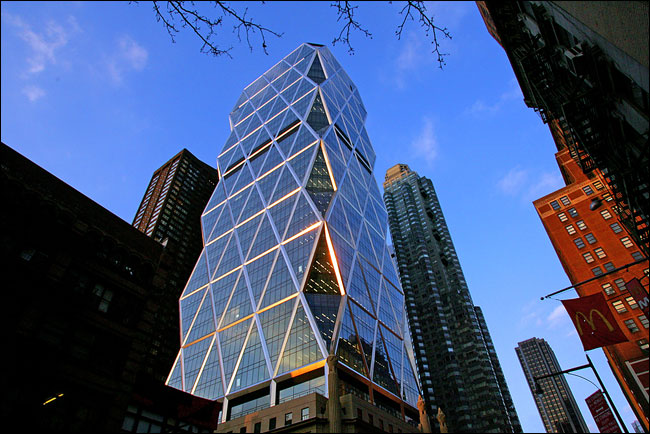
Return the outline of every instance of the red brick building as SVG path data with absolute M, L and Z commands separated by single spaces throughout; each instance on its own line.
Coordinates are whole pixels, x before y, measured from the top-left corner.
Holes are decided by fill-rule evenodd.
M 592 279 L 576 287 L 579 296 L 585 296 L 600 292 L 604 294 L 612 312 L 629 341 L 602 348 L 625 396 L 639 421 L 648 429 L 648 320 L 624 285 L 633 278 L 638 278 L 647 292 L 648 286 L 648 262 L 637 245 L 626 231 L 618 216 L 619 211 L 598 170 L 591 172 L 589 177 L 585 175 L 566 148 L 562 149 L 561 141 L 555 140 L 560 150 L 555 156 L 567 186 L 536 200 L 534 204 L 565 271 L 573 285 Z M 599 206 L 591 206 L 595 198 L 601 201 Z M 556 132 L 551 124 L 551 129 L 558 140 Z

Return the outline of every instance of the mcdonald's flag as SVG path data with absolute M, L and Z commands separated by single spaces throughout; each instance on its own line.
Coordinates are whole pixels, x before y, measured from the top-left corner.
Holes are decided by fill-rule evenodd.
M 600 347 L 629 341 L 619 327 L 602 293 L 596 293 L 596 294 L 575 299 L 565 300 L 561 300 L 564 306 L 572 320 L 577 330 L 585 351 Z

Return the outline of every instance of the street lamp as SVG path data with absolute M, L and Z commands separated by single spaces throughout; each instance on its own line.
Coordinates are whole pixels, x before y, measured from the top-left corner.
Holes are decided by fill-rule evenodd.
M 544 391 L 538 381 L 547 378 L 564 374 L 566 373 L 572 375 L 577 376 L 586 380 L 597 386 L 589 380 L 581 376 L 574 374 L 570 374 L 571 372 L 582 369 L 591 368 L 595 375 L 601 388 L 618 420 L 624 432 L 629 433 L 609 394 L 606 389 L 599 376 L 588 355 L 586 353 L 588 364 L 583 365 L 558 372 L 547 374 L 541 376 L 533 377 L 533 379 L 535 386 L 535 392 L 538 396 L 544 394 Z

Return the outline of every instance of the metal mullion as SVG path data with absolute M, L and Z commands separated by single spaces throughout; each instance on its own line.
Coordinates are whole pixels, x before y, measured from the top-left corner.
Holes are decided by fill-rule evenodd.
M 206 291 L 202 298 L 200 303 L 189 327 L 186 333 L 186 336 L 181 336 L 181 347 L 185 345 L 196 320 L 202 307 L 207 295 L 208 289 L 209 291 L 209 286 L 204 290 Z M 181 321 L 182 323 L 182 318 Z
M 215 332 L 212 340 L 209 346 L 198 373 L 196 378 L 192 387 L 191 394 L 194 394 L 195 391 L 202 374 L 206 363 L 213 348 L 213 346 L 215 342 L 216 337 L 216 333 Z
M 241 349 L 234 367 L 229 381 L 226 390 L 226 396 L 230 393 L 234 379 L 238 371 L 241 360 L 248 344 L 249 339 L 252 332 L 252 328 L 255 322 L 252 321 L 244 340 L 244 344 Z
M 278 359 L 274 368 L 272 378 L 277 376 L 277 371 L 282 360 L 291 329 L 296 315 L 299 297 L 296 297 L 296 301 L 289 321 L 287 326 L 287 330 L 285 332 L 285 336 L 282 345 L 278 354 Z

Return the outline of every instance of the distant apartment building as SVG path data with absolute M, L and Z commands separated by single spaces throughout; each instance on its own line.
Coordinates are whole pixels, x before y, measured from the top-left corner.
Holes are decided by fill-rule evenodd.
M 532 338 L 519 343 L 515 349 L 547 433 L 588 433 L 589 430 L 563 374 L 535 381 L 535 377 L 562 371 L 553 351 L 548 343 L 544 339 Z
M 389 225 L 401 282 L 406 298 L 406 304 L 418 369 L 428 412 L 435 415 L 440 407 L 445 414 L 450 432 L 521 432 L 521 427 L 482 312 L 478 306 L 474 306 L 439 202 L 431 180 L 420 176 L 404 164 L 399 164 L 387 170 L 384 186 L 384 199 L 388 213 Z
M 639 421 L 648 426 L 648 320 L 626 287 L 626 283 L 637 277 L 648 291 L 648 262 L 634 240 L 624 229 L 619 205 L 615 202 L 598 170 L 591 171 L 589 176 L 585 175 L 571 155 L 571 151 L 566 147 L 555 155 L 566 186 L 533 202 L 562 265 L 572 284 L 581 284 L 575 288 L 578 296 L 588 296 L 599 292 L 604 295 L 614 316 L 629 342 L 602 347 L 604 352 L 623 392 Z

